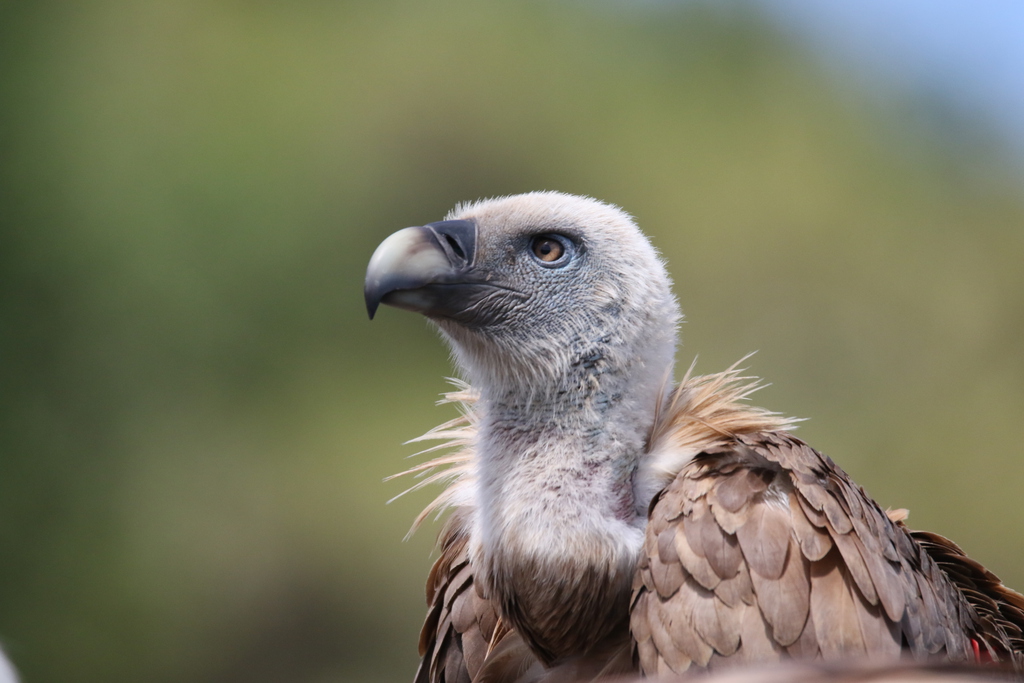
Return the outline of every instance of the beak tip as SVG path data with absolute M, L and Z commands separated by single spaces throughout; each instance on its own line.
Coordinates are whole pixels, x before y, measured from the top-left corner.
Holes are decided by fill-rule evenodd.
M 379 298 L 367 295 L 365 299 L 367 311 L 370 320 L 372 321 L 378 308 L 380 303 Z

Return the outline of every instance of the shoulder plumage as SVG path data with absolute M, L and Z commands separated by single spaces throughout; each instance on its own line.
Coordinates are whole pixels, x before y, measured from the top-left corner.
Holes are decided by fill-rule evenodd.
M 904 646 L 921 659 L 934 656 L 961 662 L 971 661 L 971 640 L 977 629 L 972 608 L 930 555 L 832 461 L 788 433 L 763 432 L 734 436 L 720 446 L 705 448 L 654 499 L 634 590 L 631 623 L 643 672 L 650 675 L 667 669 L 679 674 L 691 668 L 714 668 L 723 658 L 735 663 L 762 663 L 786 658 L 836 660 L 855 656 L 896 659 Z M 993 658 L 1005 658 L 996 649 Z
M 693 375 L 693 364 L 676 388 L 668 394 L 656 414 L 649 443 L 649 455 L 641 475 L 654 492 L 667 485 L 694 456 L 710 448 L 719 447 L 738 436 L 763 432 L 787 431 L 793 429 L 799 420 L 748 404 L 744 401 L 753 393 L 764 386 L 758 378 L 743 375 L 743 369 L 737 367 L 747 356 L 723 372 L 700 376 Z

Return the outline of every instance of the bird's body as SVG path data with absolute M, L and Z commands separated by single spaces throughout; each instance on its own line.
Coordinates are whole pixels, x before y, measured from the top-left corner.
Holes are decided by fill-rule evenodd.
M 823 658 L 935 656 L 954 661 L 1020 661 L 1024 600 L 938 536 L 918 540 L 898 521 L 892 521 L 837 465 L 790 434 L 791 421 L 741 402 L 754 387 L 733 371 L 671 384 L 679 312 L 667 274 L 655 251 L 624 212 L 594 200 L 555 193 L 533 193 L 460 207 L 445 221 L 396 233 L 377 249 L 368 271 L 366 295 L 372 315 L 379 301 L 424 313 L 438 325 L 472 387 L 453 397 L 466 405 L 466 416 L 426 435 L 448 440 L 462 449 L 415 469 L 452 465 L 431 479 L 452 480 L 436 505 L 455 507 L 440 540 L 442 552 L 428 579 L 429 614 L 420 643 L 424 657 L 417 681 L 585 680 L 639 670 L 649 676 L 749 662 Z

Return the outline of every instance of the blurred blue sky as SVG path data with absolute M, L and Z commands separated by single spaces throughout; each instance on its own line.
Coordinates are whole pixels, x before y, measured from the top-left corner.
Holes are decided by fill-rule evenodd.
M 1024 160 L 1024 3 L 1019 0 L 860 0 L 753 0 L 788 33 L 807 43 L 835 67 L 861 71 L 865 77 L 899 88 L 905 88 L 953 114 L 981 120 L 990 124 L 994 132 L 1008 143 L 1018 161 Z

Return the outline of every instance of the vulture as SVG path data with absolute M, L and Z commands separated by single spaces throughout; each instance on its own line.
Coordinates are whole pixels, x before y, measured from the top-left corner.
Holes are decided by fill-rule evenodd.
M 465 381 L 446 397 L 462 406 L 461 415 L 420 438 L 441 440 L 440 455 L 409 470 L 446 487 L 420 517 L 451 510 L 438 540 L 440 553 L 427 579 L 428 612 L 421 634 L 417 683 L 592 680 L 618 676 L 658 677 L 789 660 L 990 663 L 1018 673 L 1024 668 L 1024 599 L 945 537 L 907 529 L 903 511 L 885 511 L 832 460 L 791 434 L 794 421 L 745 401 L 759 385 L 735 366 L 721 373 L 672 380 L 680 311 L 661 258 L 627 213 L 599 200 L 553 192 L 536 192 L 459 205 L 442 221 L 401 230 L 383 240 L 369 261 L 364 292 L 371 319 L 380 303 L 424 314 L 441 332 Z

